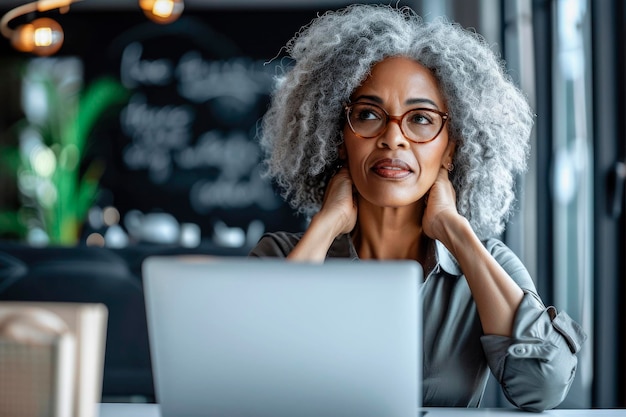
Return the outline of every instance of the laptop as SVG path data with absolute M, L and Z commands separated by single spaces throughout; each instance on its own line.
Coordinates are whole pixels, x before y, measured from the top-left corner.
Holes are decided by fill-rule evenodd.
M 422 281 L 422 269 L 418 263 L 409 261 L 368 261 L 330 260 L 322 264 L 288 262 L 276 259 L 235 258 L 207 259 L 203 258 L 151 257 L 144 261 L 143 274 L 150 345 L 156 396 L 163 417 L 252 416 L 258 417 L 305 416 L 369 416 L 404 417 L 417 415 L 421 397 L 421 310 L 419 305 L 418 288 Z

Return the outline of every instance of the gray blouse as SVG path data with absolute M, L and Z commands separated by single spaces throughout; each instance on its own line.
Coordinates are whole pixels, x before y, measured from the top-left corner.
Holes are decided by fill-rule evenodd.
M 496 238 L 482 242 L 496 260 L 524 291 L 524 297 L 517 311 L 511 337 L 484 334 L 469 287 L 457 262 L 444 245 L 437 241 L 432 248 L 435 267 L 428 273 L 420 290 L 424 310 L 423 345 L 423 406 L 478 407 L 487 383 L 489 368 L 499 382 L 505 395 L 512 404 L 525 410 L 538 411 L 555 407 L 563 401 L 573 381 L 577 364 L 577 353 L 586 337 L 580 326 L 564 312 L 557 312 L 554 307 L 545 307 L 537 294 L 534 284 L 522 263 L 510 249 Z M 277 232 L 264 235 L 249 255 L 256 257 L 286 257 L 301 238 L 302 233 Z M 336 239 L 329 249 L 327 257 L 359 259 L 349 235 L 342 235 Z

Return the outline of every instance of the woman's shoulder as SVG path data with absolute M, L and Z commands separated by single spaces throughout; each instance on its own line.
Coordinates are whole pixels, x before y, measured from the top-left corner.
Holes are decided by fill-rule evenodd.
M 265 238 L 288 243 L 295 245 L 303 236 L 304 232 L 298 232 L 278 231 L 273 232 L 265 232 L 261 239 Z
M 262 236 L 255 247 L 250 251 L 249 256 L 260 257 L 286 257 L 300 240 L 304 232 L 297 233 L 282 231 L 277 232 L 267 232 Z
M 256 257 L 278 257 L 285 258 L 294 248 L 303 236 L 304 232 L 290 232 L 280 231 L 278 232 L 268 232 L 263 235 L 255 247 L 249 252 L 249 256 Z M 357 255 L 349 235 L 345 234 L 336 238 L 329 249 L 327 256 L 329 258 L 349 258 L 354 260 L 359 259 Z
M 517 283 L 521 288 L 535 292 L 535 284 L 529 274 L 528 271 L 521 260 L 514 251 L 503 242 L 500 239 L 492 237 L 483 241 L 483 244 L 486 248 L 496 260 Z
M 514 261 L 515 260 L 521 263 L 521 261 L 514 251 L 508 246 L 500 239 L 495 237 L 491 237 L 482 241 L 484 246 L 499 263 Z
M 505 256 L 510 254 L 515 256 L 514 252 L 500 239 L 495 237 L 490 237 L 482 241 L 483 244 L 492 255 L 498 255 Z
M 495 260 L 520 287 L 525 290 L 536 292 L 536 286 L 523 263 L 513 250 L 507 246 L 504 242 L 497 238 L 491 237 L 482 241 L 483 245 Z M 445 271 L 453 275 L 461 276 L 463 273 L 458 262 L 442 243 L 437 242 L 437 254 L 438 262 Z

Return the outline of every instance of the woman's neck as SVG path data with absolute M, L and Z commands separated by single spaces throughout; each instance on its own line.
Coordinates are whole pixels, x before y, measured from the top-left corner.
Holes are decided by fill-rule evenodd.
M 429 239 L 423 232 L 421 222 L 423 211 L 423 206 L 421 202 L 409 207 L 395 208 L 386 208 L 373 206 L 361 200 L 359 204 L 357 226 L 353 234 L 353 240 L 357 253 L 361 259 L 409 259 L 416 260 L 421 263 L 426 260 Z

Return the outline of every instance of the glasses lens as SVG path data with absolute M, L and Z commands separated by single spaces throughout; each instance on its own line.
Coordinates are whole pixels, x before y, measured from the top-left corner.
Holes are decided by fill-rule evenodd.
M 384 130 L 387 120 L 385 113 L 381 109 L 376 106 L 367 104 L 358 104 L 351 105 L 348 121 L 353 131 L 358 135 L 367 138 L 375 137 Z
M 422 142 L 429 141 L 437 135 L 441 129 L 443 122 L 442 116 L 435 112 L 424 109 L 416 109 L 407 113 L 402 120 L 402 129 L 409 139 L 418 142 Z
M 348 107 L 348 122 L 353 132 L 357 135 L 363 138 L 373 138 L 383 133 L 389 121 L 393 121 L 401 125 L 402 134 L 410 140 L 416 142 L 427 142 L 435 138 L 441 130 L 444 122 L 443 116 L 435 111 L 427 109 L 413 109 L 406 113 L 402 117 L 388 116 L 383 109 L 375 105 L 366 103 L 354 103 Z

